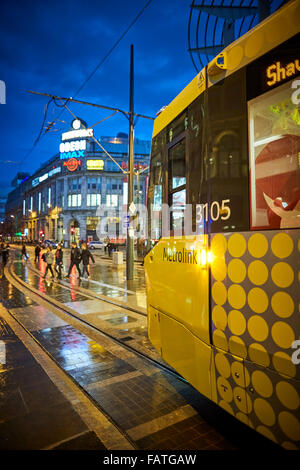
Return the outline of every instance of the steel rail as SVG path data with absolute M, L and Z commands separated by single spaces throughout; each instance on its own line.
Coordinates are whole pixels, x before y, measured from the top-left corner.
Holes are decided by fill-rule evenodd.
M 93 325 L 86 320 L 77 316 L 74 311 L 71 307 L 67 307 L 60 302 L 46 294 L 42 293 L 36 289 L 31 287 L 24 281 L 19 278 L 14 272 L 11 267 L 11 262 L 9 265 L 5 267 L 5 270 L 15 282 L 36 296 L 41 298 L 42 300 L 58 310 L 60 310 L 65 314 L 72 317 L 77 321 L 87 326 L 98 333 L 102 334 L 110 339 L 114 342 L 131 352 L 141 357 L 149 362 L 153 364 L 157 367 L 169 373 L 184 383 L 189 383 L 173 369 L 161 363 L 157 360 L 140 351 L 132 346 L 126 345 L 123 341 L 118 339 L 109 333 Z

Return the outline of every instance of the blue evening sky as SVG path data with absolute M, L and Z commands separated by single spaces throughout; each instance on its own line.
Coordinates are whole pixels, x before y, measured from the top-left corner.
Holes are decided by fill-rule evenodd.
M 6 83 L 6 104 L 0 104 L 0 132 L 1 140 L 0 163 L 0 195 L 5 194 L 10 190 L 10 183 L 18 171 L 34 172 L 44 162 L 58 152 L 61 133 L 69 128 L 72 117 L 67 111 L 63 112 L 52 131 L 43 136 L 30 154 L 25 158 L 39 134 L 43 119 L 44 111 L 48 98 L 29 94 L 27 90 L 46 92 L 67 97 L 72 96 L 146 4 L 147 0 L 56 0 L 0 0 L 0 79 Z M 142 15 L 91 79 L 76 98 L 128 110 L 129 106 L 129 72 L 130 44 L 134 44 L 135 78 L 135 112 L 152 116 L 163 106 L 168 104 L 193 78 L 196 73 L 188 51 L 188 25 L 191 0 L 152 0 Z M 95 136 L 113 136 L 120 132 L 128 132 L 128 120 L 122 115 L 117 115 L 95 127 Z M 108 116 L 110 112 L 71 103 L 70 109 L 90 125 Z M 138 119 L 134 135 L 138 138 L 151 140 L 153 121 Z M 50 104 L 46 124 L 56 119 L 62 109 Z M 234 4 L 253 4 L 254 0 L 234 0 Z M 231 0 L 225 0 L 225 4 L 231 4 Z M 219 30 L 223 24 L 220 19 Z
M 7 193 L 11 181 L 18 171 L 27 171 L 31 173 L 58 151 L 61 133 L 69 128 L 72 117 L 66 110 L 55 127 L 58 131 L 48 133 L 39 141 L 34 150 L 22 164 L 9 162 L 22 162 L 39 134 L 47 98 L 28 94 L 27 90 L 46 92 L 68 97 L 72 96 L 147 2 L 142 0 L 108 2 L 103 0 L 54 0 L 50 2 L 43 0 L 2 0 L 0 8 L 0 79 L 6 83 L 6 105 L 0 105 L 1 152 L 0 157 L 0 194 Z M 189 4 L 188 0 L 153 0 L 129 32 L 78 95 L 78 99 L 129 110 L 129 72 L 130 44 L 134 44 L 135 76 L 135 112 L 152 116 L 163 106 L 168 104 L 196 73 L 187 50 Z M 118 114 L 95 127 L 95 136 L 115 135 L 119 132 L 128 132 L 128 122 L 124 116 Z M 109 115 L 109 111 L 71 104 L 71 110 L 91 125 Z M 136 124 L 135 137 L 151 140 L 153 122 L 140 118 Z M 57 117 L 61 110 L 52 104 L 49 108 L 47 123 Z

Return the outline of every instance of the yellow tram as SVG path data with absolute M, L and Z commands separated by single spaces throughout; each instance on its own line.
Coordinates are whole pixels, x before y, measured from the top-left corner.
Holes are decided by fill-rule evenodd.
M 300 308 L 299 300 L 300 194 L 300 0 L 293 0 L 228 47 L 199 73 L 192 81 L 157 117 L 154 124 L 148 197 L 148 229 L 155 244 L 145 259 L 149 338 L 161 356 L 199 391 L 241 421 L 287 449 L 300 448 Z

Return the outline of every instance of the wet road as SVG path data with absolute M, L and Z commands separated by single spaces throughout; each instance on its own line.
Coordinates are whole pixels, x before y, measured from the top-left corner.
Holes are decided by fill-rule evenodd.
M 37 303 L 13 287 L 6 279 L 2 279 L 0 286 L 0 294 L 6 307 L 26 328 L 55 360 L 89 395 L 105 412 L 139 449 L 184 449 L 188 450 L 203 449 L 233 449 L 254 447 L 266 450 L 278 449 L 274 444 L 237 421 L 224 411 L 202 396 L 188 384 L 180 381 L 172 375 L 149 363 L 100 334 L 93 333 L 86 327 L 81 326 L 64 313 L 59 314 L 51 309 Z M 23 262 L 16 261 L 13 265 L 15 271 L 27 284 L 73 308 L 81 318 L 90 320 L 122 337 L 127 344 L 140 342 L 140 347 L 153 349 L 148 341 L 146 331 L 146 318 L 133 312 L 128 313 L 119 308 L 90 299 L 75 291 L 69 291 L 59 284 L 42 279 Z M 118 289 L 106 286 L 97 286 L 97 291 L 115 298 L 120 297 Z M 114 276 L 113 268 L 99 267 L 102 273 L 108 272 L 105 283 Z M 125 284 L 123 278 L 116 286 L 123 289 Z M 135 282 L 142 291 L 144 280 Z M 74 277 L 70 282 L 79 283 Z

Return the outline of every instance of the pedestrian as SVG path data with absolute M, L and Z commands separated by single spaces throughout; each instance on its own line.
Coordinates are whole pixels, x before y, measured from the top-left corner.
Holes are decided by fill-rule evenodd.
M 6 248 L 3 243 L 3 247 L 1 251 L 2 251 L 2 257 L 3 267 L 7 264 L 7 260 L 9 255 L 9 246 L 7 243 Z
M 108 248 L 108 244 L 110 243 L 110 239 L 109 236 L 106 236 L 104 240 L 104 245 L 105 243 L 104 248 L 104 249 L 105 254 Z
M 4 263 L 4 259 L 3 259 L 5 247 L 4 243 L 1 243 L 0 248 L 0 255 L 1 253 L 3 263 Z
M 81 277 L 81 273 L 79 265 L 81 260 L 81 255 L 80 250 L 77 246 L 76 242 L 72 242 L 71 254 L 71 258 L 70 263 L 68 274 L 67 274 L 66 278 L 69 278 L 72 270 L 75 265 L 77 269 L 77 270 L 79 274 L 79 278 Z
M 24 256 L 26 260 L 27 260 L 29 256 L 28 255 L 26 250 L 26 246 L 24 242 L 22 245 L 21 254 L 21 260 L 23 260 L 23 256 Z
M 45 275 L 44 273 L 44 278 L 46 277 L 48 270 L 50 270 L 52 277 L 53 278 L 54 278 L 54 274 L 53 272 L 52 265 L 54 260 L 54 256 L 52 252 L 52 247 L 50 246 L 47 247 L 47 251 L 45 254 L 46 266 Z
M 37 244 L 35 248 L 35 263 L 38 262 L 39 262 L 39 258 L 41 250 L 41 248 L 39 244 Z
M 62 275 L 63 257 L 63 252 L 61 244 L 58 244 L 57 249 L 55 255 L 55 270 L 58 276 L 58 279 L 62 279 Z
M 83 277 L 86 271 L 87 274 L 88 279 L 90 276 L 90 272 L 89 261 L 91 257 L 93 263 L 95 264 L 95 261 L 93 256 L 87 247 L 87 245 L 84 241 L 84 243 L 82 243 L 82 248 L 81 257 L 83 265 L 83 270 L 82 275 Z

